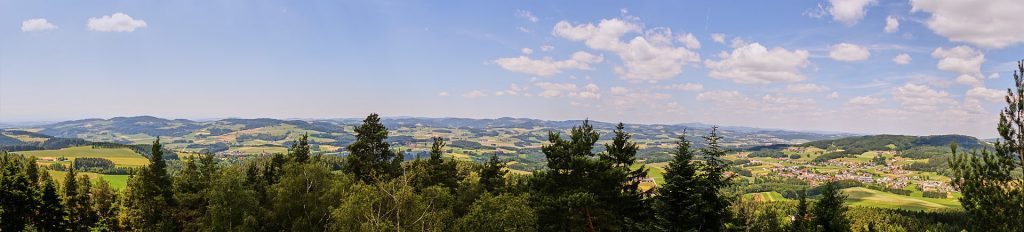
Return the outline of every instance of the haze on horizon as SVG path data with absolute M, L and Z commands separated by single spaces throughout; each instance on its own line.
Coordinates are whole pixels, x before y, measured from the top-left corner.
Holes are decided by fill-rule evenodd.
M 67 2 L 45 1 L 0 1 L 0 122 L 51 121 L 145 115 L 167 118 L 359 118 L 373 112 L 386 116 L 488 118 L 513 117 L 552 120 L 589 119 L 612 122 L 676 124 L 691 122 L 735 126 L 880 134 L 963 134 L 986 138 L 993 137 L 1003 94 L 1012 82 L 1012 72 L 1024 53 L 1024 32 L 1015 27 L 1024 2 L 1013 0 L 974 1 L 934 0 L 892 1 L 856 0 L 762 2 L 715 1 L 573 2 L 377 1 L 370 2 L 132 1 Z

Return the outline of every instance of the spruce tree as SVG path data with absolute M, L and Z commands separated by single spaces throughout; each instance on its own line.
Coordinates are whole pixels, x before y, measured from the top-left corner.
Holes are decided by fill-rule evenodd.
M 488 192 L 495 193 L 495 194 L 504 188 L 505 182 L 504 178 L 508 170 L 504 170 L 505 164 L 503 161 L 498 158 L 497 154 L 492 154 L 489 160 L 482 166 L 480 173 L 480 184 L 483 189 Z
M 632 167 L 636 162 L 636 154 L 639 149 L 638 145 L 634 142 L 630 141 L 631 135 L 625 132 L 623 123 L 619 123 L 613 132 L 615 136 L 610 144 L 605 144 L 606 152 L 601 154 L 600 158 L 612 164 L 611 174 L 617 179 L 621 188 L 621 193 L 612 201 L 614 210 L 623 216 L 625 230 L 640 230 L 647 225 L 647 221 L 652 217 L 648 204 L 644 199 L 643 193 L 639 189 L 640 180 L 646 178 L 647 170 L 642 163 L 638 168 L 634 169 Z
M 289 155 L 291 159 L 297 162 L 302 163 L 306 162 L 309 158 L 310 154 L 310 149 L 311 147 L 308 142 L 308 133 L 302 135 L 298 140 L 293 142 L 289 150 Z
M 388 136 L 388 129 L 381 123 L 378 115 L 374 113 L 368 116 L 364 119 L 362 124 L 355 128 L 355 132 L 356 140 L 346 148 L 350 153 L 347 159 L 346 171 L 356 177 L 356 179 L 367 183 L 375 183 L 379 180 L 387 181 L 401 174 L 401 161 L 405 158 L 391 150 L 389 144 L 385 141 Z
M 38 177 L 33 182 L 30 177 L 38 174 L 26 172 L 36 170 L 29 165 L 35 165 L 34 159 L 30 160 L 27 165 L 22 162 L 22 156 L 8 153 L 4 151 L 0 151 L 0 223 L 0 231 L 23 231 L 31 222 L 32 217 L 39 205 L 39 192 Z
M 795 215 L 793 215 L 792 232 L 807 232 L 812 231 L 809 229 L 810 221 L 810 216 L 808 212 L 808 205 L 806 193 L 806 189 L 802 189 L 802 190 L 798 192 L 798 202 L 797 209 Z
M 850 221 L 845 215 L 847 208 L 843 204 L 847 197 L 841 193 L 838 185 L 834 182 L 829 182 L 824 185 L 822 192 L 822 197 L 815 205 L 813 214 L 814 221 L 819 230 L 826 232 L 843 232 L 850 231 Z
M 173 220 L 172 213 L 175 206 L 172 181 L 166 170 L 166 164 L 163 158 L 163 150 L 158 138 L 153 144 L 149 164 L 139 170 L 137 175 L 129 179 L 125 192 L 125 197 L 121 213 L 123 226 L 136 230 L 159 231 L 176 231 L 178 224 Z
M 700 208 L 704 207 L 699 190 L 701 179 L 698 175 L 698 167 L 694 161 L 694 152 L 691 148 L 691 142 L 685 138 L 685 130 L 683 135 L 679 136 L 676 146 L 673 152 L 673 158 L 669 163 L 664 174 L 665 184 L 657 190 L 659 194 L 656 198 L 656 217 L 660 231 L 697 231 L 701 229 L 700 218 Z
M 88 231 L 94 221 L 93 220 L 92 212 L 89 202 L 89 181 L 87 176 L 83 179 L 79 179 L 77 174 L 75 162 L 73 160 L 72 163 L 67 169 L 68 171 L 66 175 L 63 187 L 63 204 L 67 210 L 68 216 L 69 229 L 73 231 Z
M 1024 98 L 1024 60 L 1018 62 L 1018 69 L 1014 73 L 1014 89 L 1008 89 L 1005 99 L 1007 106 L 1001 111 L 997 129 L 1001 139 L 995 143 L 995 152 L 990 152 L 986 150 L 958 153 L 956 144 L 950 144 L 955 157 L 949 163 L 952 174 L 951 184 L 963 194 L 960 201 L 972 224 L 980 231 L 1017 231 L 1024 226 L 1024 179 L 1019 170 L 1024 167 Z
M 198 162 L 196 156 L 191 156 L 184 162 L 182 170 L 177 173 L 173 182 L 173 188 L 176 207 L 174 217 L 183 230 L 188 231 L 197 231 L 203 228 L 202 218 L 207 214 L 207 206 L 209 205 L 208 196 L 213 176 L 217 174 L 216 164 L 212 161 L 212 156 L 208 155 L 199 155 Z
M 35 226 L 40 231 L 59 231 L 67 228 L 68 226 L 66 209 L 62 203 L 56 185 L 49 174 L 44 173 L 42 176 L 43 182 L 43 186 L 41 198 L 41 204 L 35 217 Z
M 423 186 L 418 186 L 417 189 L 424 189 L 431 186 L 439 185 L 453 191 L 458 185 L 459 178 L 455 161 L 446 161 L 443 157 L 444 148 L 446 144 L 442 138 L 438 137 L 434 137 L 430 152 L 430 156 L 425 163 L 425 177 L 421 185 Z
M 718 136 L 717 127 L 712 127 L 710 134 L 704 137 L 706 143 L 705 147 L 701 148 L 702 159 L 703 163 L 700 167 L 700 172 L 703 176 L 698 187 L 702 200 L 703 207 L 700 208 L 700 213 L 699 230 L 706 231 L 723 231 L 725 222 L 729 220 L 730 215 L 728 209 L 731 203 L 730 197 L 722 191 L 731 186 L 731 176 L 725 176 L 725 172 L 728 167 L 726 161 L 721 158 L 727 152 L 720 146 L 719 141 L 722 137 Z

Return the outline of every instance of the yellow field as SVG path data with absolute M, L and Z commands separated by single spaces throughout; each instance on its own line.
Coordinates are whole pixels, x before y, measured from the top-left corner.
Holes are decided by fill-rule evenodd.
M 104 158 L 110 160 L 119 166 L 128 166 L 133 167 L 142 166 L 148 164 L 149 160 L 145 157 L 127 148 L 93 148 L 90 146 L 82 146 L 80 147 L 73 147 L 56 150 L 23 151 L 15 153 L 27 156 L 37 157 L 40 164 L 53 162 L 44 161 L 43 159 L 52 159 L 64 157 L 70 160 L 77 158 Z

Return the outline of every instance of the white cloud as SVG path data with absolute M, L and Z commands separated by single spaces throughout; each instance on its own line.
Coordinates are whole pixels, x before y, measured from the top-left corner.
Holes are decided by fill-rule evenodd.
M 638 104 L 656 105 L 656 102 L 664 100 L 670 99 L 671 95 L 663 93 L 657 93 L 640 90 L 640 91 L 628 89 L 624 87 L 617 86 L 611 88 L 612 97 L 610 100 L 612 105 L 621 107 Z
M 485 97 L 488 95 L 483 92 L 484 91 L 476 90 L 472 90 L 472 91 L 465 93 L 462 96 L 466 98 L 476 98 Z
M 844 61 L 848 62 L 865 60 L 870 57 L 870 53 L 868 49 L 854 44 L 845 43 L 841 43 L 832 46 L 829 54 L 830 58 L 840 61 Z
M 996 89 L 990 89 L 983 87 L 975 87 L 967 91 L 966 96 L 968 97 L 985 100 L 993 102 L 999 102 L 1003 101 L 1007 93 L 1005 91 L 1001 91 Z
M 533 15 L 532 12 L 524 10 L 519 10 L 516 12 L 516 16 L 519 17 L 523 18 L 535 23 L 539 21 L 539 18 Z
M 848 104 L 864 106 L 872 105 L 876 105 L 881 103 L 884 102 L 884 99 L 872 97 L 873 96 L 859 96 L 853 98 L 848 101 Z
M 893 33 L 898 31 L 899 29 L 899 22 L 897 17 L 895 16 L 888 16 L 886 19 L 886 24 L 884 28 L 884 32 L 889 33 Z
M 828 12 L 833 16 L 833 20 L 842 22 L 848 25 L 853 25 L 855 24 L 866 15 L 868 6 L 878 3 L 874 0 L 829 0 L 831 5 L 828 9 Z
M 529 29 L 519 26 L 521 27 L 517 27 L 518 30 L 525 33 L 529 33 L 530 32 Z
M 786 86 L 785 91 L 792 93 L 803 93 L 818 92 L 822 92 L 830 90 L 830 88 L 823 86 L 811 83 L 804 83 L 800 84 L 791 84 Z
M 757 106 L 759 106 L 761 112 L 784 113 L 794 113 L 810 111 L 816 107 L 816 101 L 809 98 L 794 98 L 781 95 L 774 95 L 771 94 L 762 96 L 761 101 Z
M 521 52 L 524 54 L 528 55 L 533 53 L 533 50 L 529 48 L 523 48 L 522 47 Z
M 722 52 L 718 55 L 721 60 L 705 60 L 705 66 L 710 69 L 709 74 L 712 78 L 723 79 L 729 79 L 737 83 L 746 84 L 767 84 L 777 82 L 795 82 L 807 79 L 801 72 L 802 68 L 806 67 L 808 63 L 807 59 L 809 54 L 806 50 L 799 50 L 791 51 L 778 47 L 769 50 L 757 42 L 733 49 L 731 53 Z
M 702 84 L 696 83 L 676 83 L 678 84 L 674 84 L 662 86 L 657 87 L 660 89 L 671 90 L 686 91 L 690 92 L 697 91 L 702 91 L 704 87 Z
M 701 45 L 698 39 L 691 33 L 687 33 L 686 35 L 681 35 L 677 37 L 677 40 L 688 48 L 691 49 L 700 49 Z
M 439 92 L 438 95 L 439 96 L 445 97 L 449 96 L 449 93 L 445 91 L 441 91 L 443 92 Z
M 548 45 L 542 45 L 544 46 L 540 46 L 541 51 L 546 52 L 551 51 L 556 47 Z
M 137 20 L 126 14 L 118 12 L 108 16 L 103 16 L 99 18 L 89 18 L 87 25 L 89 30 L 103 32 L 131 32 L 139 28 L 143 28 L 147 27 L 147 23 L 143 20 Z
M 1024 12 L 1024 4 L 1019 0 L 911 0 L 912 12 L 928 12 L 932 15 L 925 23 L 932 31 L 947 38 L 952 41 L 964 42 L 987 48 L 1002 48 L 1024 42 L 1024 33 L 1020 33 L 1021 23 L 1020 12 Z
M 560 21 L 554 26 L 553 35 L 573 41 L 584 41 L 587 46 L 596 50 L 609 51 L 618 55 L 624 65 L 613 68 L 617 75 L 623 80 L 655 82 L 669 79 L 681 73 L 684 65 L 688 63 L 700 61 L 700 55 L 684 47 L 676 47 L 673 42 L 673 34 L 669 28 L 655 28 L 645 31 L 641 25 L 628 20 L 634 19 L 629 17 L 625 20 L 616 18 L 602 20 L 596 25 L 590 23 L 574 25 L 566 21 Z M 626 42 L 619 39 L 629 33 L 641 33 Z
M 516 96 L 523 95 L 527 91 L 527 87 L 520 87 L 519 85 L 515 84 L 511 84 L 511 85 L 508 89 L 495 92 L 495 96 L 503 96 L 507 95 L 512 96 Z
M 949 96 L 948 92 L 933 89 L 927 86 L 910 83 L 908 83 L 902 86 L 892 89 L 892 95 L 894 99 L 898 101 L 906 108 L 915 111 L 935 111 L 940 105 L 947 104 L 951 104 L 956 103 Z
M 26 20 L 22 22 L 21 31 L 28 32 L 54 30 L 58 28 L 57 26 L 47 21 L 47 19 L 41 18 L 32 19 Z
M 714 90 L 700 93 L 696 97 L 697 100 L 702 101 L 730 102 L 736 102 L 749 101 L 749 98 L 748 98 L 738 91 L 734 91 Z
M 583 91 L 574 92 L 570 93 L 570 97 L 582 99 L 599 99 L 601 96 L 599 92 L 600 88 L 595 84 L 591 83 L 583 87 Z
M 492 61 L 507 70 L 541 76 L 551 76 L 560 73 L 564 70 L 571 69 L 587 70 L 591 69 L 590 64 L 595 63 L 603 62 L 603 57 L 593 55 L 589 53 L 580 51 L 573 54 L 571 58 L 566 60 L 556 61 L 549 57 L 545 57 L 538 60 L 532 59 L 526 56 L 522 56 L 510 58 L 500 58 Z
M 912 57 L 909 54 L 903 53 L 896 56 L 892 59 L 893 62 L 899 64 L 908 64 L 912 61 Z
M 543 82 L 539 82 L 534 84 L 542 90 L 538 95 L 538 96 L 550 98 L 553 97 L 558 97 L 573 92 L 577 89 L 577 85 L 570 83 L 559 83 Z
M 826 96 L 829 99 L 836 99 L 840 97 L 840 94 L 838 92 L 834 91 L 832 93 Z
M 981 75 L 980 68 L 985 59 L 983 53 L 967 46 L 959 46 L 949 49 L 945 49 L 940 47 L 935 49 L 931 55 L 936 58 L 940 59 L 937 66 L 940 70 L 949 71 L 962 74 Z
M 958 83 L 970 86 L 981 86 L 984 84 L 983 80 L 979 77 L 965 74 L 961 74 L 963 75 L 960 75 L 955 79 Z
M 714 33 L 710 35 L 713 41 L 721 44 L 725 44 L 725 34 L 719 33 Z
M 987 78 L 990 79 L 998 79 L 1000 76 L 1000 74 L 996 72 L 991 73 Z

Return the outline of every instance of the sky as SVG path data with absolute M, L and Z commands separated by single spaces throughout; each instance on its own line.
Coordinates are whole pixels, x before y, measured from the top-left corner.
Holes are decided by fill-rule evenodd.
M 922 0 L 900 1 L 856 0 L 800 1 L 228 1 L 212 0 L 182 1 L 0 1 L 0 122 L 48 121 L 142 115 L 170 118 L 357 118 L 374 112 L 387 116 L 458 117 L 479 118 L 520 117 L 553 120 L 580 119 L 634 123 L 674 123 L 697 122 L 720 125 L 880 134 L 963 134 L 991 138 L 1018 60 L 1024 59 L 1024 31 L 1020 29 L 1024 0 Z

